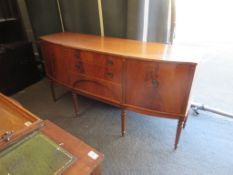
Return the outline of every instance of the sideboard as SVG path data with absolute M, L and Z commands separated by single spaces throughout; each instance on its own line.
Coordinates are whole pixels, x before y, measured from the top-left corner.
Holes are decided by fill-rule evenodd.
M 142 42 L 134 40 L 106 37 L 99 36 L 65 32 L 48 35 L 41 37 L 41 50 L 45 65 L 47 77 L 51 80 L 52 90 L 54 83 L 63 86 L 72 92 L 76 115 L 78 115 L 78 107 L 77 94 L 83 95 L 121 108 L 121 132 L 123 137 L 125 133 L 126 109 L 148 115 L 173 119 L 177 119 L 178 123 L 175 141 L 175 150 L 177 147 L 181 132 L 184 127 L 187 120 L 187 113 L 190 106 L 189 103 L 191 88 L 196 68 L 198 61 L 191 57 L 191 55 L 187 54 L 187 50 L 175 46 L 158 43 L 146 42 Z

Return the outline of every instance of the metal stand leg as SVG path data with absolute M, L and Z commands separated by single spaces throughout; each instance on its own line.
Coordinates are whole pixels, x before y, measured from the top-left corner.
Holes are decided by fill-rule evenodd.
M 183 119 L 179 119 L 177 129 L 175 143 L 174 149 L 176 150 L 178 145 L 181 133 L 183 127 L 184 121 Z
M 79 110 L 78 107 L 78 101 L 77 96 L 73 91 L 72 93 L 73 101 L 75 113 L 75 116 L 78 117 Z
M 196 106 L 195 106 L 193 107 L 192 108 L 194 117 L 195 116 L 199 115 L 199 112 L 198 111 L 200 108 Z
M 126 113 L 124 109 L 122 109 L 121 114 L 121 133 L 123 137 L 125 134 L 126 118 Z
M 201 110 L 210 112 L 220 115 L 228 117 L 233 118 L 233 114 L 232 113 L 228 113 L 223 111 L 219 109 L 214 108 L 201 104 L 197 103 L 193 103 L 192 102 L 191 107 L 193 110 L 194 115 L 198 115 L 199 114 L 198 110 Z

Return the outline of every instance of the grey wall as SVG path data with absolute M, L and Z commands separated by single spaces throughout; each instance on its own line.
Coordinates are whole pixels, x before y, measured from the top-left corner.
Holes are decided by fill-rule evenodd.
M 64 24 L 65 31 L 77 32 L 89 34 L 100 34 L 100 30 L 99 17 L 97 0 L 60 0 L 61 11 L 62 13 Z
M 170 6 L 169 7 L 170 0 L 152 0 L 151 2 L 150 0 L 149 13 L 149 17 L 148 22 L 149 20 L 148 27 L 148 41 L 152 41 L 161 42 L 167 43 L 169 39 L 168 30 L 169 30 L 168 26 L 170 22 L 171 21 L 168 21 L 169 10 Z
M 144 0 L 102 0 L 103 17 L 105 36 L 110 36 L 142 40 L 143 32 L 143 28 Z M 64 25 L 65 31 L 76 32 L 100 35 L 100 28 L 98 8 L 97 0 L 59 0 L 60 2 L 61 12 Z M 23 2 L 26 1 L 32 24 L 36 36 L 62 31 L 60 18 L 56 0 L 18 0 L 21 8 L 25 13 L 24 17 L 25 21 L 26 29 L 30 38 L 32 38 L 32 31 L 30 27 L 26 13 L 26 8 Z M 148 41 L 168 42 L 170 36 L 169 33 L 169 28 L 170 22 L 168 19 L 170 14 L 169 13 L 170 4 L 171 0 L 150 0 L 148 35 Z
M 125 38 L 142 40 L 143 26 L 144 1 L 145 0 L 102 0 L 103 4 L 103 13 L 104 23 L 105 35 L 108 36 L 121 37 Z
M 57 6 L 57 1 L 55 0 L 26 0 L 26 3 L 28 11 L 32 25 L 34 33 L 36 37 L 37 38 L 42 35 L 58 32 L 62 32 L 61 24 L 59 16 L 59 14 Z
M 102 0 L 103 16 L 104 26 L 105 36 L 121 37 L 124 38 L 126 37 L 127 19 L 127 1 L 125 0 Z
M 26 31 L 26 33 L 28 40 L 34 43 L 35 43 L 34 33 L 33 32 L 29 17 L 27 10 L 26 3 L 25 5 L 25 0 L 17 0 L 17 1 L 19 8 L 21 16 L 25 31 Z M 33 44 L 34 52 L 37 52 L 37 48 L 35 44 Z
M 144 0 L 128 0 L 127 9 L 127 38 L 132 39 L 142 40 L 143 34 L 143 25 L 144 7 Z

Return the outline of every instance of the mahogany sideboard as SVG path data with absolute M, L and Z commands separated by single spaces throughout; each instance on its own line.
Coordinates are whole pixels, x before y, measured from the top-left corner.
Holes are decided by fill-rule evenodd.
M 76 93 L 82 95 L 99 100 L 106 103 L 114 105 L 122 109 L 121 116 L 121 132 L 123 137 L 125 130 L 125 119 L 126 115 L 125 110 L 129 110 L 148 115 L 169 118 L 178 120 L 178 123 L 175 142 L 175 150 L 177 147 L 182 129 L 187 121 L 187 114 L 189 107 L 189 100 L 191 89 L 196 67 L 198 62 L 195 57 L 192 59 L 185 49 L 179 47 L 158 43 L 149 43 L 132 40 L 73 33 L 65 33 L 67 32 L 48 35 L 41 37 L 41 51 L 45 64 L 47 77 L 52 81 L 52 88 L 54 83 L 62 86 L 72 91 L 76 114 L 78 114 L 78 106 Z

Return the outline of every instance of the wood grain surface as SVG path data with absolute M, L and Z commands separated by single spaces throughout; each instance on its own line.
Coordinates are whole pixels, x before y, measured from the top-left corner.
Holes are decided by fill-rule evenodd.
M 41 37 L 42 41 L 47 41 L 52 43 L 68 47 L 77 49 L 93 51 L 98 52 L 107 53 L 120 56 L 123 56 L 146 60 L 169 61 L 179 62 L 196 63 L 200 60 L 196 53 L 196 50 L 192 48 L 184 46 L 174 46 L 166 44 L 150 42 L 143 42 L 135 40 L 115 38 L 111 37 L 103 37 L 95 35 L 90 35 L 75 33 L 70 33 L 66 32 L 64 33 L 58 33 L 45 36 Z

